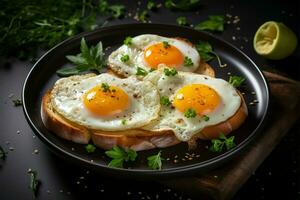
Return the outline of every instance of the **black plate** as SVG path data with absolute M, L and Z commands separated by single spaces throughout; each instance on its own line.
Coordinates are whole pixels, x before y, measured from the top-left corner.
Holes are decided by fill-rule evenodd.
M 54 47 L 39 59 L 26 78 L 23 88 L 23 107 L 27 119 L 32 128 L 39 138 L 53 151 L 64 158 L 99 171 L 107 175 L 112 175 L 120 177 L 135 177 L 148 178 L 160 176 L 161 177 L 180 176 L 195 173 L 200 173 L 213 168 L 229 160 L 239 153 L 260 133 L 265 120 L 269 104 L 269 97 L 268 86 L 263 75 L 256 65 L 242 52 L 228 43 L 210 34 L 199 32 L 189 28 L 185 28 L 171 25 L 159 24 L 128 24 L 102 28 L 93 32 L 83 33 L 67 40 Z M 241 88 L 248 106 L 249 115 L 244 124 L 237 130 L 233 132 L 237 146 L 229 151 L 218 154 L 210 152 L 207 147 L 211 143 L 208 141 L 200 141 L 197 149 L 189 152 L 186 143 L 179 144 L 172 147 L 162 149 L 162 155 L 165 159 L 163 162 L 163 169 L 159 171 L 147 169 L 147 164 L 146 157 L 158 152 L 159 149 L 151 150 L 140 152 L 137 161 L 131 163 L 124 169 L 118 169 L 106 167 L 109 160 L 105 155 L 103 150 L 99 149 L 93 154 L 87 154 L 83 145 L 73 143 L 59 138 L 45 128 L 42 122 L 40 113 L 41 99 L 46 90 L 52 87 L 55 81 L 59 78 L 56 74 L 55 71 L 67 63 L 65 56 L 66 55 L 79 53 L 80 38 L 84 36 L 89 45 L 102 41 L 104 47 L 111 46 L 105 52 L 107 56 L 112 51 L 122 44 L 125 37 L 138 35 L 146 33 L 172 37 L 181 37 L 189 39 L 191 42 L 196 43 L 200 40 L 207 41 L 213 45 L 214 49 L 228 66 L 224 68 L 220 68 L 215 61 L 211 62 L 216 72 L 216 76 L 228 80 L 230 74 L 246 77 L 246 82 L 245 87 Z M 260 102 L 254 106 L 248 104 L 255 99 Z

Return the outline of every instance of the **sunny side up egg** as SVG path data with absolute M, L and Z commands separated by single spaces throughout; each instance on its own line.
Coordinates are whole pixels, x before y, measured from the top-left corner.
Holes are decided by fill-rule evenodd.
M 135 75 L 137 73 L 137 69 L 140 68 L 148 72 L 154 69 L 162 67 L 166 67 L 174 68 L 179 71 L 193 72 L 199 67 L 200 59 L 199 53 L 197 51 L 190 43 L 184 40 L 180 39 L 164 37 L 156 35 L 150 34 L 144 34 L 132 38 L 131 44 L 123 45 L 109 55 L 108 64 L 113 71 L 122 76 L 127 77 L 131 75 Z
M 72 122 L 82 125 L 91 129 L 97 129 L 109 131 L 125 130 L 140 127 L 147 124 L 152 120 L 157 118 L 160 110 L 159 95 L 158 91 L 154 85 L 148 81 L 139 81 L 134 76 L 124 79 L 118 78 L 109 74 L 104 73 L 97 76 L 91 76 L 87 75 L 81 76 L 73 76 L 61 79 L 56 82 L 51 93 L 52 104 L 56 111 L 61 115 Z
M 230 84 L 222 79 L 218 79 L 203 75 L 186 72 L 178 72 L 178 74 L 174 76 L 165 76 L 163 68 L 150 73 L 143 79 L 151 82 L 158 87 L 161 98 L 163 104 L 160 113 L 160 117 L 144 127 L 143 129 L 151 131 L 159 131 L 172 130 L 180 141 L 188 141 L 196 134 L 206 127 L 214 125 L 225 121 L 235 114 L 241 105 L 242 101 L 236 89 Z

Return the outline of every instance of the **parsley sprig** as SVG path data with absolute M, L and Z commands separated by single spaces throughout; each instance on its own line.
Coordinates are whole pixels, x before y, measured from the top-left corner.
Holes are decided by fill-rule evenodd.
M 178 74 L 177 70 L 174 68 L 168 69 L 170 68 L 164 68 L 164 74 L 167 76 L 174 76 Z
M 129 60 L 130 59 L 128 54 L 121 56 L 120 60 L 124 63 L 128 62 Z
M 245 80 L 245 78 L 240 76 L 230 76 L 229 78 L 229 82 L 232 86 L 238 88 L 236 87 L 240 87 Z
M 191 108 L 190 108 L 186 110 L 184 114 L 185 117 L 188 118 L 195 118 L 197 114 L 195 110 Z
M 167 41 L 163 41 L 163 47 L 166 49 L 168 49 L 170 46 L 169 42 Z
M 186 26 L 187 25 L 187 21 L 186 17 L 181 16 L 177 18 L 176 21 L 178 25 L 182 26 Z
M 117 146 L 114 146 L 111 150 L 105 151 L 105 153 L 108 157 L 112 158 L 112 159 L 108 165 L 109 167 L 122 168 L 123 168 L 124 161 L 125 162 L 131 161 L 135 161 L 135 160 L 137 156 L 137 152 L 131 149 L 124 149 Z
M 228 65 L 222 63 L 220 59 L 220 58 L 217 53 L 213 51 L 213 47 L 212 46 L 209 42 L 199 41 L 199 42 L 196 46 L 196 48 L 198 52 L 200 55 L 201 59 L 202 59 L 207 62 L 215 58 L 217 58 L 218 63 L 220 67 L 225 67 Z
M 123 42 L 123 44 L 127 45 L 128 46 L 132 45 L 132 37 L 128 36 L 127 36 Z
M 162 162 L 163 158 L 161 156 L 161 151 L 159 151 L 158 154 L 147 157 L 148 163 L 148 167 L 154 170 L 161 170 L 162 168 Z
M 107 83 L 103 83 L 102 82 L 101 87 L 104 93 L 105 92 L 110 92 L 110 87 Z
M 220 31 L 218 32 L 224 31 L 224 16 L 220 15 L 210 15 L 208 18 L 208 20 L 202 22 L 196 25 L 195 28 L 197 30 L 215 31 Z
M 218 152 L 222 152 L 226 147 L 226 150 L 229 150 L 236 146 L 236 145 L 234 141 L 235 137 L 233 136 L 232 136 L 228 138 L 222 133 L 219 135 L 219 139 L 215 139 L 211 140 L 212 144 L 210 148 L 209 149 L 210 151 L 220 153 Z
M 172 105 L 171 104 L 171 102 L 167 96 L 162 96 L 161 95 L 160 100 L 161 105 L 168 106 Z
M 100 0 L 99 3 L 98 8 L 99 6 L 99 11 L 104 14 L 106 14 L 112 16 L 112 17 L 118 19 L 116 18 L 121 18 L 125 15 L 126 9 L 126 7 L 124 5 L 118 4 L 109 5 L 107 1 L 105 0 Z
M 194 65 L 194 62 L 193 64 L 192 59 L 186 56 L 184 59 L 184 66 L 187 67 Z
M 137 17 L 139 21 L 144 22 L 146 22 L 149 16 L 148 11 L 146 10 L 141 11 L 143 12 L 138 13 Z
M 96 46 L 92 46 L 89 48 L 84 38 L 82 38 L 81 41 L 80 45 L 80 49 L 81 53 L 77 54 L 76 56 L 72 55 L 67 55 L 66 58 L 75 65 L 73 66 L 75 67 L 63 68 L 55 72 L 60 76 L 68 76 L 77 74 L 84 71 L 93 70 L 99 73 L 100 73 L 102 69 L 106 66 L 106 60 L 105 60 L 103 51 L 102 42 L 100 41 Z
M 88 153 L 92 153 L 95 152 L 96 148 L 93 144 L 89 144 L 85 146 L 85 148 Z
M 199 6 L 200 0 L 166 0 L 164 5 L 167 9 L 181 11 L 186 11 L 191 10 Z
M 137 67 L 137 70 L 136 75 L 142 76 L 146 76 L 148 73 L 146 70 L 140 67 Z

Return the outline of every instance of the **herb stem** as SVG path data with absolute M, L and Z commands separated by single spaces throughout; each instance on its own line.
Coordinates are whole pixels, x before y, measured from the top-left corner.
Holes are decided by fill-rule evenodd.
M 217 54 L 213 51 L 210 52 L 214 55 L 215 55 L 215 56 L 217 59 L 218 63 L 220 67 L 225 67 L 228 65 L 226 63 L 222 64 L 221 60 Z

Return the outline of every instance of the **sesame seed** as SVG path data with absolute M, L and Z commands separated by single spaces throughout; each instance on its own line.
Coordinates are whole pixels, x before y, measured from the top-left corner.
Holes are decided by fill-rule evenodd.
M 64 193 L 63 192 L 62 188 L 61 190 L 59 190 L 60 193 Z
M 32 169 L 30 168 L 26 171 L 29 173 L 33 172 L 32 171 Z
M 227 75 L 231 75 L 231 72 L 228 72 Z
M 259 103 L 259 101 L 255 99 L 255 100 L 252 101 L 255 103 Z
M 91 160 L 89 161 L 93 163 L 95 161 Z
M 256 94 L 253 90 L 251 93 L 251 94 L 255 95 Z
M 85 178 L 82 176 L 80 177 L 78 178 L 82 180 Z
M 19 134 L 22 132 L 19 130 L 18 129 L 16 133 Z
M 236 37 L 234 36 L 232 36 L 232 40 L 236 40 Z
M 11 151 L 12 151 L 16 150 L 12 147 L 9 147 L 10 152 Z
M 80 181 L 78 181 L 75 183 L 79 185 L 80 183 Z
M 75 151 L 75 148 L 72 147 L 71 150 L 74 151 Z
M 88 188 L 86 184 L 84 187 L 86 190 Z
M 104 192 L 106 190 L 102 189 L 101 188 L 100 192 Z
M 252 102 L 250 102 L 249 105 L 254 105 L 254 103 Z
M 178 163 L 178 160 L 175 159 L 173 162 L 176 163 Z
M 127 192 L 127 195 L 131 195 L 131 192 Z
M 175 159 L 178 158 L 178 155 L 175 155 L 174 157 Z
M 39 150 L 35 149 L 33 153 L 36 154 L 40 153 L 39 152 Z
M 45 191 L 49 194 L 52 192 L 49 190 Z

